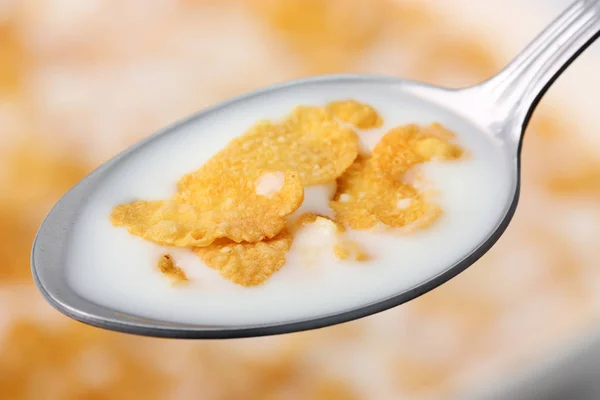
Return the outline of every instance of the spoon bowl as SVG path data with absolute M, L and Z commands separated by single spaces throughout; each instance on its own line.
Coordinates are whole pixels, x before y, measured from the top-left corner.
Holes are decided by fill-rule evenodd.
M 186 338 L 227 338 L 257 336 L 285 333 L 317 328 L 353 320 L 385 310 L 411 300 L 435 288 L 465 270 L 489 250 L 505 231 L 515 211 L 519 196 L 521 139 L 533 110 L 546 90 L 558 76 L 600 33 L 600 0 L 578 0 L 534 40 L 530 46 L 500 73 L 482 84 L 465 89 L 451 90 L 397 78 L 365 75 L 334 75 L 309 78 L 276 85 L 233 98 L 209 108 L 158 132 L 121 153 L 94 171 L 67 193 L 52 209 L 42 224 L 34 242 L 31 261 L 34 280 L 40 291 L 52 306 L 72 318 L 94 326 L 123 332 L 152 336 Z M 272 98 L 280 93 L 302 90 L 312 87 L 338 87 L 341 93 L 363 85 L 379 88 L 381 92 L 412 104 L 422 104 L 435 110 L 440 119 L 479 133 L 485 140 L 493 142 L 500 150 L 506 162 L 507 185 L 498 214 L 490 218 L 489 225 L 460 256 L 448 260 L 448 265 L 431 274 L 428 278 L 405 286 L 392 294 L 339 311 L 288 320 L 283 322 L 245 323 L 233 326 L 225 324 L 203 324 L 168 321 L 159 317 L 143 317 L 99 304 L 81 295 L 70 285 L 66 270 L 68 247 L 74 223 L 80 215 L 87 200 L 117 168 L 129 163 L 150 147 L 177 134 L 191 125 L 199 122 L 208 123 L 223 111 L 234 109 L 248 102 Z

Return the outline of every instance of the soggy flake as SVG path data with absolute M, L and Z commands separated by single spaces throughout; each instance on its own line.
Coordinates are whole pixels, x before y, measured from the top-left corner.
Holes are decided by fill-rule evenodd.
M 196 176 L 187 180 L 173 200 L 165 201 L 136 201 L 115 207 L 111 216 L 112 223 L 117 226 L 125 226 L 130 233 L 162 245 L 186 247 L 195 246 L 206 246 L 220 238 L 228 238 L 236 242 L 254 242 L 273 237 L 283 229 L 286 223 L 284 217 L 295 211 L 303 200 L 303 190 L 297 174 L 287 172 L 281 190 L 270 198 L 255 193 L 255 182 L 238 176 L 221 174 L 214 176 L 206 181 Z
M 175 263 L 172 256 L 169 254 L 165 254 L 160 257 L 157 266 L 158 270 L 173 281 L 175 283 L 180 284 L 189 281 L 184 271 L 178 266 Z
M 360 129 L 368 129 L 381 127 L 383 124 L 383 120 L 375 109 L 369 105 L 353 100 L 340 101 L 332 102 L 327 105 L 327 110 L 340 120 L 346 123 L 348 123 Z
M 372 164 L 375 170 L 383 174 L 388 174 L 397 179 L 415 165 L 432 160 L 457 160 L 463 155 L 463 150 L 458 146 L 449 142 L 455 137 L 452 133 L 439 124 L 435 123 L 422 129 L 417 125 L 409 125 L 397 127 L 389 131 L 377 144 L 372 153 Z
M 279 123 L 266 121 L 257 123 L 243 135 L 231 141 L 226 148 L 209 160 L 196 174 L 207 175 L 216 170 L 229 171 L 238 171 L 242 174 L 251 175 L 261 170 L 280 171 L 290 170 L 297 172 L 304 186 L 332 182 L 350 166 L 358 154 L 359 144 L 357 135 L 353 130 L 342 126 L 324 107 L 300 106 L 295 108 L 289 116 Z
M 206 247 L 197 247 L 193 249 L 207 265 L 218 270 L 223 277 L 243 286 L 253 286 L 261 284 L 284 265 L 287 255 L 292 243 L 292 234 L 284 228 L 276 237 L 256 243 L 235 243 L 224 240 Z

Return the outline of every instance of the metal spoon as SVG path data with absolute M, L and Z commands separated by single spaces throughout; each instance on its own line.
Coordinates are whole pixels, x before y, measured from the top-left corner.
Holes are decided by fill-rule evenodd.
M 72 318 L 98 327 L 143 335 L 186 338 L 226 338 L 271 335 L 317 328 L 357 319 L 399 305 L 423 294 L 452 278 L 467 268 L 487 252 L 504 232 L 512 217 L 518 202 L 520 179 L 520 150 L 524 130 L 536 105 L 548 88 L 566 67 L 600 35 L 600 0 L 577 0 L 544 31 L 512 62 L 496 76 L 476 86 L 458 90 L 451 90 L 405 80 L 365 75 L 336 75 L 305 79 L 277 85 L 237 97 L 203 111 L 150 137 L 127 150 L 96 170 L 65 195 L 51 211 L 43 223 L 34 242 L 31 259 L 33 276 L 39 289 L 51 305 Z M 65 272 L 65 252 L 70 230 L 79 209 L 111 167 L 157 137 L 209 114 L 213 111 L 255 96 L 310 84 L 359 81 L 393 85 L 396 91 L 431 103 L 469 122 L 484 134 L 501 141 L 512 159 L 511 194 L 505 208 L 504 217 L 494 226 L 490 227 L 490 234 L 478 247 L 441 273 L 405 291 L 365 306 L 316 318 L 264 325 L 212 326 L 171 322 L 137 316 L 113 310 L 83 298 L 68 285 Z

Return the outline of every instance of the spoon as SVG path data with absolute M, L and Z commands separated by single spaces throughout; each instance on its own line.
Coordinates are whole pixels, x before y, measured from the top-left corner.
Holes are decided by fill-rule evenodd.
M 49 303 L 67 316 L 88 324 L 112 330 L 150 336 L 188 338 L 226 338 L 259 336 L 292 332 L 323 327 L 364 317 L 396 306 L 413 299 L 435 288 L 463 271 L 489 250 L 504 232 L 514 213 L 518 202 L 520 181 L 520 155 L 523 133 L 534 109 L 547 89 L 569 64 L 600 35 L 600 0 L 577 0 L 545 30 L 513 61 L 497 75 L 478 85 L 464 89 L 452 90 L 401 79 L 366 75 L 334 75 L 309 78 L 276 85 L 236 97 L 207 109 L 157 133 L 126 150 L 93 172 L 66 194 L 53 208 L 42 224 L 33 245 L 31 261 L 34 280 L 39 289 Z M 204 325 L 171 322 L 119 312 L 88 300 L 77 293 L 70 287 L 66 278 L 65 257 L 70 230 L 81 206 L 107 174 L 112 167 L 159 137 L 199 119 L 206 118 L 213 112 L 264 94 L 284 91 L 304 86 L 337 83 L 344 84 L 363 82 L 393 86 L 397 93 L 427 102 L 452 114 L 476 127 L 482 134 L 499 141 L 510 154 L 510 191 L 502 217 L 495 226 L 490 226 L 489 235 L 470 252 L 438 274 L 408 289 L 370 304 L 341 312 L 317 317 L 280 323 L 233 326 Z

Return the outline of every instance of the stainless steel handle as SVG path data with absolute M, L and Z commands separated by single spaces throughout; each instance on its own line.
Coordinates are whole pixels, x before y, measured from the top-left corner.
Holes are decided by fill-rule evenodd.
M 600 35 L 600 0 L 577 0 L 551 24 L 523 51 L 504 69 L 497 75 L 479 85 L 480 93 L 492 101 L 494 120 L 502 121 L 505 128 L 507 123 L 524 126 L 528 121 L 529 116 L 545 92 L 568 65 Z M 520 132 L 521 129 L 502 129 L 506 132 Z M 521 138 L 511 138 L 518 142 Z

